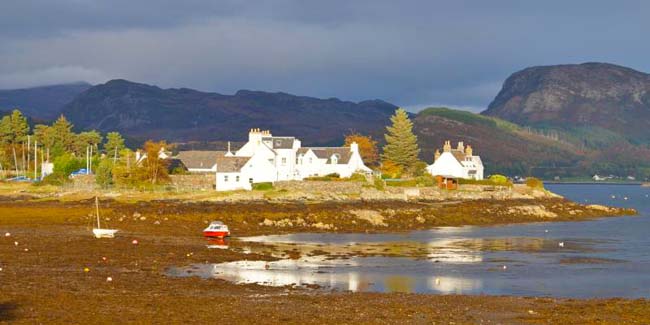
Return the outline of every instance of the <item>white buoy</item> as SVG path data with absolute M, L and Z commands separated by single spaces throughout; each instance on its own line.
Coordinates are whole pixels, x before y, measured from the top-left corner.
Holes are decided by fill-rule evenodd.
M 564 242 L 559 242 L 558 245 L 560 247 L 564 247 Z
M 440 285 L 441 280 L 439 279 L 441 278 L 436 278 L 435 280 L 435 284 L 438 285 Z
M 503 270 L 506 270 L 507 268 L 507 266 L 505 265 L 503 265 Z
M 113 278 L 112 280 L 112 277 L 107 277 L 106 280 L 108 282 L 112 282 Z
M 550 231 L 547 229 L 545 229 L 545 233 L 548 233 Z
M 624 200 L 628 200 L 628 197 L 624 197 Z
M 133 245 L 138 245 L 139 243 L 137 239 L 133 239 L 132 242 Z

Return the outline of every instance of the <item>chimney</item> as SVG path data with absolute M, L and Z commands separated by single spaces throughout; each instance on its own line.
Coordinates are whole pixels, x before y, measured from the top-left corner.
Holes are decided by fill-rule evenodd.
M 457 150 L 461 152 L 464 152 L 465 150 L 464 144 L 461 140 L 460 142 L 458 142 Z
M 451 145 L 449 140 L 448 140 L 444 142 L 443 151 L 446 152 L 450 152 L 451 150 Z
M 141 158 L 141 151 L 138 149 L 135 154 L 136 154 L 136 162 L 139 162 Z
M 350 148 L 351 152 L 356 153 L 360 152 L 359 151 L 359 148 L 357 143 L 356 142 L 352 142 L 350 145 Z
M 438 160 L 441 154 L 439 150 L 437 148 L 434 155 L 434 162 Z
M 254 128 L 250 130 L 249 135 L 249 142 L 257 143 L 261 143 L 262 133 L 261 133 L 259 128 Z
M 465 155 L 468 156 L 473 156 L 473 150 L 471 146 L 469 145 L 467 145 L 465 151 Z

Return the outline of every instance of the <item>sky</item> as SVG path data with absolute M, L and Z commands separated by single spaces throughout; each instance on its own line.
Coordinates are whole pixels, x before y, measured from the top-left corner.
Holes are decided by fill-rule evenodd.
M 430 106 L 445 106 L 476 111 L 485 109 L 510 74 L 530 66 L 592 62 L 608 62 L 650 73 L 650 1 L 553 1 L 461 1 L 437 1 L 331 0 L 325 1 L 279 0 L 260 1 L 208 0 L 1 0 L 0 5 L 0 90 L 81 81 L 97 84 L 118 78 L 170 88 L 183 87 L 228 94 L 244 89 L 287 92 L 293 94 L 355 101 L 381 99 L 413 111 Z

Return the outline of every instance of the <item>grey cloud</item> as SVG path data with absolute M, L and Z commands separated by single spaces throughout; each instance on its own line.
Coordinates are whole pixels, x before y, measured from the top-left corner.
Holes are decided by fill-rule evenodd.
M 448 2 L 426 1 L 335 1 L 319 2 L 290 0 L 262 1 L 180 1 L 72 0 L 50 1 L 23 0 L 2 2 L 0 9 L 0 89 L 81 80 L 97 83 L 113 78 L 122 78 L 169 87 L 189 87 L 229 94 L 239 89 L 256 89 L 353 100 L 379 98 L 414 109 L 439 103 L 474 110 L 484 108 L 495 95 L 504 79 L 512 72 L 533 65 L 607 61 L 646 71 L 650 70 L 650 63 L 646 59 L 650 46 L 642 32 L 650 28 L 648 3 L 639 1 L 606 2 L 602 1 L 551 1 L 536 3 L 516 1 L 462 1 Z

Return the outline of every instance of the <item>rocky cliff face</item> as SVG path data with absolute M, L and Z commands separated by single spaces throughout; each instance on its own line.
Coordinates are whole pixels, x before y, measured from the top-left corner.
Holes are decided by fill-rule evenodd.
M 137 139 L 164 139 L 168 141 L 205 141 L 245 139 L 250 128 L 270 129 L 276 135 L 297 135 L 307 144 L 340 144 L 345 134 L 354 131 L 373 134 L 382 131 L 397 106 L 378 100 L 355 103 L 336 99 L 321 99 L 287 94 L 242 90 L 233 95 L 202 92 L 190 89 L 163 89 L 153 86 L 121 80 L 113 80 L 104 84 L 93 87 L 81 94 L 64 108 L 63 112 L 78 128 L 105 131 L 117 131 Z
M 515 73 L 506 80 L 501 91 L 483 114 L 500 118 L 523 125 L 560 127 L 561 128 L 588 127 L 599 127 L 622 135 L 633 142 L 650 142 L 650 104 L 650 75 L 631 69 L 611 64 L 601 63 L 583 63 L 585 64 L 531 67 Z

